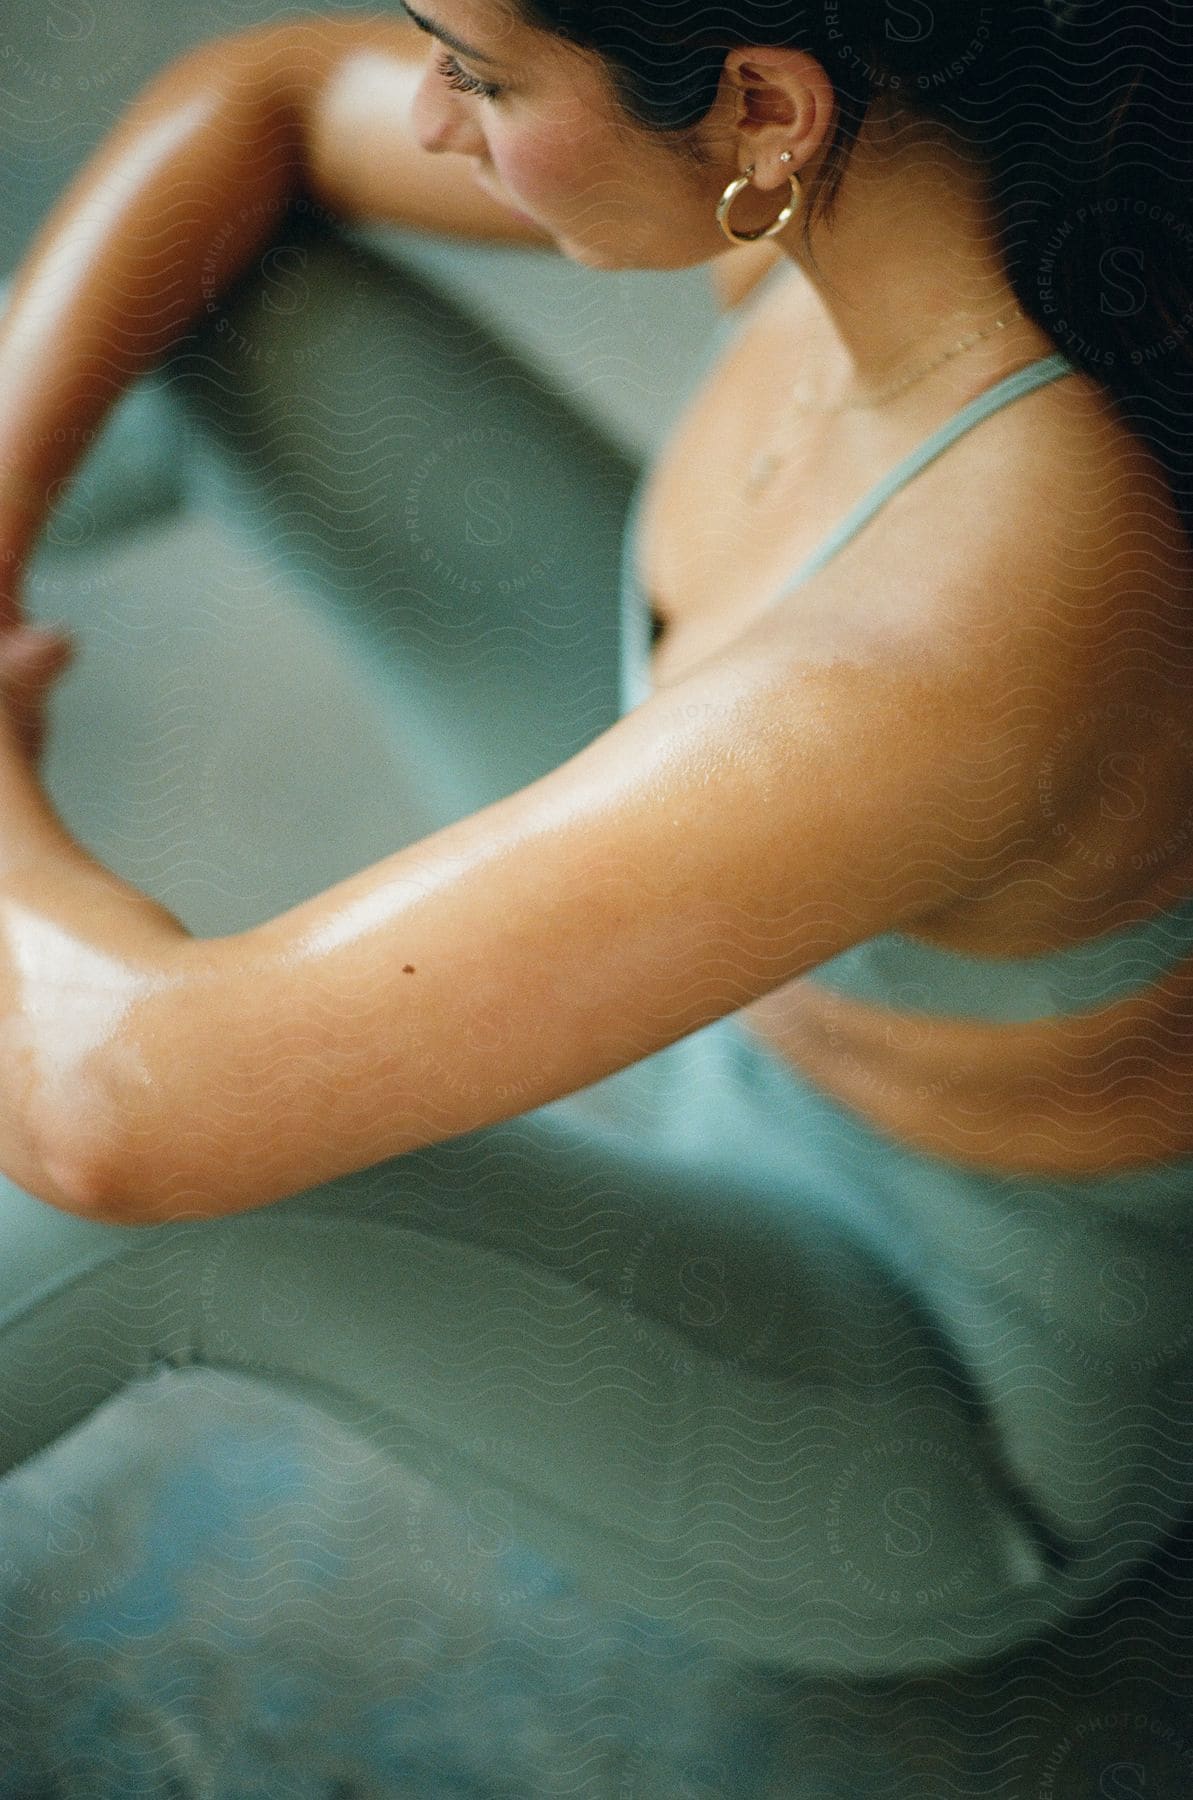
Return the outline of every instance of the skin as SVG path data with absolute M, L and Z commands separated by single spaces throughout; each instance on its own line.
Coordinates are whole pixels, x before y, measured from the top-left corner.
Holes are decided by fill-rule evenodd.
M 15 735 L 4 746 L 6 879 L 0 896 L 7 1069 L 20 1102 L 0 1134 L 0 1166 L 55 1206 L 133 1225 L 237 1210 L 549 1102 L 744 1007 L 796 1059 L 839 1090 L 849 1057 L 890 1058 L 892 1019 L 826 1022 L 802 977 L 841 948 L 884 929 L 1026 954 L 1015 935 L 1049 934 L 1092 889 L 1082 870 L 1063 867 L 1031 801 L 1041 754 L 1103 673 L 1107 634 L 1122 629 L 1122 591 L 1090 588 L 1089 571 L 1143 553 L 1172 522 L 1136 451 L 1110 428 L 1094 383 L 1069 379 L 1001 417 L 998 518 L 979 534 L 941 527 L 956 512 L 949 483 L 987 474 L 972 439 L 917 481 L 914 504 L 891 510 L 871 536 L 871 560 L 832 563 L 798 602 L 727 621 L 715 649 L 672 649 L 669 677 L 646 702 L 552 775 L 244 934 L 205 941 L 95 863 L 62 830 Z M 813 57 L 750 46 L 729 55 L 716 104 L 687 156 L 624 121 L 598 64 L 481 0 L 435 0 L 435 22 L 493 59 L 462 66 L 505 89 L 492 101 L 448 85 L 433 41 L 410 95 L 409 125 L 425 156 L 444 158 L 500 205 L 522 209 L 522 232 L 593 268 L 675 269 L 732 257 L 713 212 L 726 183 L 753 164 L 754 184 L 733 211 L 739 230 L 773 219 L 792 167 L 809 180 L 831 136 L 833 89 Z M 813 234 L 814 266 L 794 222 L 773 246 L 801 276 L 776 353 L 797 333 L 818 401 L 857 401 L 848 425 L 816 442 L 828 506 L 842 468 L 875 455 L 874 477 L 978 391 L 1054 346 L 1025 320 L 943 368 L 893 407 L 865 405 L 900 366 L 1005 312 L 1014 299 L 997 266 L 979 175 L 931 134 L 874 129 L 850 166 L 831 233 Z M 1009 1070 L 1004 1125 L 1030 1068 L 1075 1069 L 1097 1035 L 1088 1024 L 1004 1029 L 992 1064 L 989 1028 L 937 1048 L 951 1060 Z M 1099 890 L 1104 930 L 1175 897 L 1188 871 L 1169 868 L 1150 885 Z M 884 1083 L 889 1123 L 914 1142 L 921 1127 L 905 1065 Z M 333 192 L 344 154 L 308 119 L 313 155 Z M 1088 483 L 1139 501 L 1090 516 Z M 991 842 L 990 809 L 1025 821 L 1018 837 Z M 340 102 L 370 75 L 364 54 L 342 70 Z M 982 745 L 998 738 L 1001 790 L 992 799 Z M 934 1029 L 920 1022 L 908 1040 L 930 1064 Z M 1135 609 L 1137 644 L 1144 656 L 1156 623 Z M 1078 433 L 1098 440 L 1093 463 L 1073 455 Z M 768 362 L 738 402 L 768 393 Z M 1060 1030 L 1092 1033 L 1060 1057 Z M 1162 1042 L 1161 1020 L 1144 1010 L 1136 1020 Z M 268 1072 L 270 1108 L 251 1103 Z M 1120 578 L 1137 599 L 1138 564 Z
M 733 224 L 740 233 L 769 225 L 789 191 L 788 171 L 811 182 L 833 137 L 834 94 L 824 68 L 808 53 L 771 47 L 730 51 L 716 104 L 692 137 L 693 157 L 682 156 L 655 134 L 632 128 L 616 109 L 600 60 L 541 34 L 482 0 L 439 0 L 434 19 L 494 60 L 464 65 L 470 74 L 503 86 L 495 100 L 456 92 L 445 84 L 430 56 L 413 102 L 411 122 L 424 150 L 467 157 L 480 184 L 533 218 L 571 260 L 604 269 L 678 269 L 722 257 L 727 247 L 714 211 L 727 183 L 753 166 L 752 184 L 734 203 Z M 846 200 L 832 229 L 813 228 L 811 257 L 802 245 L 798 218 L 772 243 L 813 285 L 821 313 L 818 400 L 862 397 L 910 346 L 936 339 L 931 328 L 962 314 L 979 326 L 1016 303 L 1013 288 L 996 269 L 993 228 L 981 172 L 930 125 L 902 123 L 889 139 L 877 114 L 852 158 Z M 1002 360 L 1055 348 L 1039 329 L 1023 321 L 996 349 Z

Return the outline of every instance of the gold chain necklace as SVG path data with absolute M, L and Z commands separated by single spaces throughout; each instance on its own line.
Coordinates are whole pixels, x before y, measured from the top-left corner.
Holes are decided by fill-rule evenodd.
M 782 422 L 814 412 L 830 415 L 879 405 L 903 393 L 938 367 L 1004 328 L 1016 318 L 1024 316 L 1021 307 L 1017 306 L 983 331 L 968 336 L 940 356 L 907 376 L 898 378 L 869 400 L 853 400 L 826 407 L 818 407 L 798 399 L 799 389 L 797 384 L 789 390 L 789 400 L 782 416 Z M 782 450 L 768 449 L 756 454 L 742 483 L 741 492 L 748 500 L 755 500 L 763 493 L 783 463 Z

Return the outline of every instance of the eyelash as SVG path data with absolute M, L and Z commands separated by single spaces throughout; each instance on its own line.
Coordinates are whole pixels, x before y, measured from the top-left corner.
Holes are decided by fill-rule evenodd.
M 478 94 L 488 100 L 495 99 L 501 91 L 499 87 L 486 83 L 471 75 L 461 67 L 454 56 L 448 52 L 440 52 L 437 62 L 437 69 L 450 86 L 461 91 Z

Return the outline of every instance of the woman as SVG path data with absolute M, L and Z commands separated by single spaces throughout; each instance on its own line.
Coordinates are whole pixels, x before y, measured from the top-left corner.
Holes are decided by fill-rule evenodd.
M 60 1254 L 106 1282 L 152 1234 L 220 1265 L 227 1359 L 309 1387 L 371 1430 L 417 1366 L 422 1425 L 450 1462 L 478 1376 L 439 1368 L 434 1350 L 512 1317 L 490 1470 L 523 1534 L 586 1585 L 763 1661 L 851 1673 L 956 1667 L 1091 1603 L 1193 1503 L 1193 1474 L 1181 1453 L 1192 1154 L 1184 1022 L 1193 921 L 1188 535 L 1156 397 L 1188 361 L 1180 312 L 1190 260 L 1172 208 L 1181 154 L 1160 128 L 1190 53 L 1175 28 L 1134 31 L 1084 129 L 1109 158 L 1104 191 L 1064 168 L 1116 8 L 958 7 L 911 38 L 886 33 L 882 6 L 696 9 L 438 0 L 427 18 L 292 20 L 202 45 L 153 82 L 46 228 L 21 276 L 0 343 L 6 552 L 18 573 L 83 433 L 259 253 L 287 198 L 307 189 L 342 213 L 550 249 L 591 267 L 668 270 L 708 262 L 731 303 L 774 257 L 642 493 L 627 543 L 623 716 L 558 769 L 251 930 L 208 940 L 97 864 L 64 830 L 35 776 L 40 698 L 60 665 L 16 634 L 4 777 L 6 1073 L 0 1164 L 25 1195 L 12 1224 L 43 1276 Z M 237 1311 L 237 1278 L 266 1242 L 311 1303 L 294 1344 Z M 553 1406 L 546 1322 L 583 1293 L 604 1360 Z M 337 1307 L 383 1269 L 364 1362 L 336 1334 Z M 1107 212 L 1119 147 L 1143 210 Z M 51 1394 L 12 1458 L 60 1430 Z M 329 1186 L 286 1200 L 389 1160 L 384 1190 Z M 44 1345 L 63 1319 L 49 1290 L 37 1314 Z M 647 594 L 664 627 L 648 667 Z M 235 1214 L 256 1214 L 260 1235 L 226 1235 Z

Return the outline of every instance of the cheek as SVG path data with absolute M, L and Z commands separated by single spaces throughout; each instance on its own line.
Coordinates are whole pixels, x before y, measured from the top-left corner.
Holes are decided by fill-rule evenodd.
M 578 154 L 574 140 L 565 138 L 550 126 L 511 134 L 505 138 L 490 137 L 490 152 L 499 181 L 513 196 L 522 198 L 527 204 L 555 202 L 576 190 L 586 178 L 587 166 Z
M 489 134 L 489 150 L 499 183 L 533 210 L 568 208 L 570 203 L 591 201 L 593 188 L 616 173 L 608 164 L 610 149 L 608 137 L 578 94 L 564 93 L 538 99 L 532 108 L 521 109 L 515 122 L 494 119 Z

